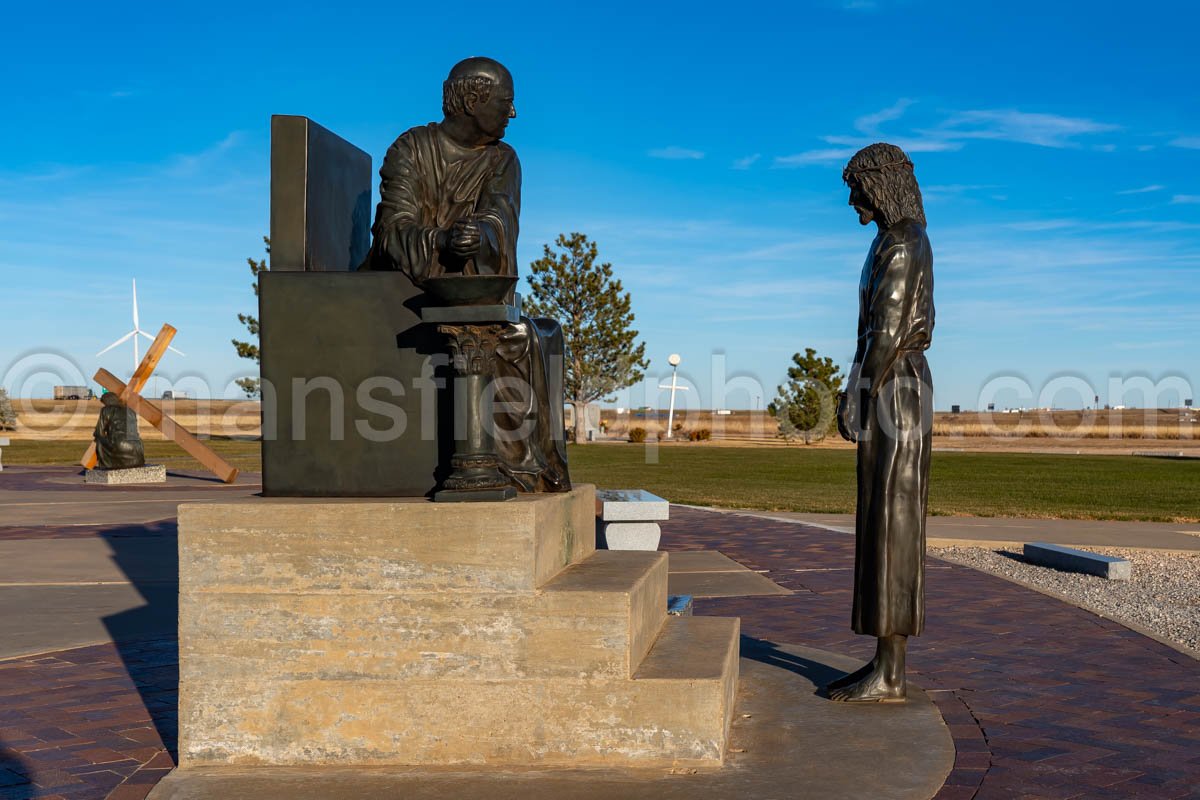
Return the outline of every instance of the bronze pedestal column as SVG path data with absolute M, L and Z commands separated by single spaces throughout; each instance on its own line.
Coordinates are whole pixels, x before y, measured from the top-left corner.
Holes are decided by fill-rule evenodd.
M 495 349 L 505 325 L 501 324 L 438 325 L 438 332 L 447 335 L 455 374 L 454 387 L 454 424 L 455 450 L 451 460 L 452 473 L 433 496 L 434 502 L 503 501 L 515 497 L 516 491 L 509 480 L 499 469 L 499 459 L 496 453 L 493 432 L 494 422 L 491 383 L 495 376 Z

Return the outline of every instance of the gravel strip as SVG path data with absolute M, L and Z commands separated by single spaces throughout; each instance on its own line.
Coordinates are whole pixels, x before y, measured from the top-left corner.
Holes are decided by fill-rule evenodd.
M 1112 581 L 1093 576 L 1061 571 L 1028 563 L 1020 553 L 1005 548 L 959 547 L 930 548 L 928 553 L 939 558 L 1028 584 L 1069 599 L 1076 604 L 1099 615 L 1148 630 L 1158 636 L 1196 652 L 1200 650 L 1200 555 L 1111 548 L 1076 548 L 1105 555 L 1128 559 L 1132 564 L 1132 578 L 1128 581 Z

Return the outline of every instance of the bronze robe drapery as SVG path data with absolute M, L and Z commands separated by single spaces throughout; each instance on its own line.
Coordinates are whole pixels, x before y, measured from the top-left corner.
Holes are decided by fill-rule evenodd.
M 444 134 L 437 122 L 411 129 L 397 138 L 388 150 L 381 170 L 380 200 L 373 229 L 371 269 L 403 269 L 416 283 L 450 270 L 468 274 L 517 275 L 516 249 L 520 203 L 521 169 L 514 149 L 500 141 L 477 148 L 463 147 Z M 479 256 L 461 264 L 454 255 L 437 250 L 437 231 L 448 229 L 455 221 L 473 215 L 480 219 L 481 244 Z
M 136 413 L 125 405 L 107 403 L 102 407 L 93 437 L 97 448 L 97 466 L 102 469 L 123 469 L 141 467 L 145 465 L 144 447 L 138 430 Z
M 924 352 L 930 345 L 934 322 L 932 251 L 923 226 L 912 220 L 903 220 L 878 234 L 866 259 L 860 283 L 860 314 L 855 362 L 862 427 L 858 442 L 855 583 L 853 627 L 856 633 L 875 636 L 920 635 L 924 622 L 925 515 L 927 506 L 932 425 L 933 383 Z
M 381 184 L 371 252 L 364 269 L 402 270 L 416 283 L 445 273 L 518 275 L 516 255 L 520 206 L 521 171 L 517 155 L 511 146 L 499 141 L 477 148 L 462 147 L 447 136 L 436 122 L 404 132 L 389 149 L 380 170 Z M 496 446 L 502 469 L 518 489 L 528 492 L 570 490 L 564 435 L 562 375 L 564 348 L 562 330 L 554 320 L 525 318 L 506 332 L 497 351 Z M 463 262 L 451 253 L 437 250 L 438 233 L 464 217 L 475 217 L 480 227 L 480 254 Z

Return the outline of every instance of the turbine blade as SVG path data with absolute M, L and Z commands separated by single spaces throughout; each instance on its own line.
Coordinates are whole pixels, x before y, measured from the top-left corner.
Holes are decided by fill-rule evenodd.
M 137 333 L 149 340 L 153 341 L 155 337 L 152 336 L 146 332 L 139 329 Z
M 98 356 L 103 354 L 130 339 L 137 331 L 132 331 L 114 342 L 96 354 Z
M 168 346 L 168 350 L 169 350 L 181 356 L 186 357 L 186 354 L 178 350 L 172 346 Z
M 134 329 L 137 330 L 140 328 L 139 321 L 136 285 L 136 279 L 133 279 L 132 283 L 133 287 L 133 319 Z

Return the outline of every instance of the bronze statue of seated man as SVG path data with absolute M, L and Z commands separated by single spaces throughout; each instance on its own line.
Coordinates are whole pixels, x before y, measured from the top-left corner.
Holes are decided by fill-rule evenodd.
M 102 396 L 102 409 L 94 433 L 94 439 L 97 449 L 97 466 L 102 469 L 112 470 L 142 467 L 145 463 L 144 447 L 138 431 L 137 420 L 135 412 L 122 403 L 118 395 L 108 392 Z
M 519 221 L 521 178 L 520 165 L 514 148 L 501 141 L 509 120 L 516 117 L 513 81 L 508 69 L 490 58 L 474 57 L 455 64 L 443 86 L 443 120 L 410 129 L 398 137 L 387 152 L 380 171 L 381 183 L 371 251 L 362 269 L 403 271 L 417 284 L 439 275 L 517 275 L 516 249 Z M 562 330 L 554 320 L 522 318 L 505 333 L 496 352 L 497 449 L 501 470 L 520 492 L 550 492 L 570 490 L 564 436 L 561 374 L 564 350 Z

